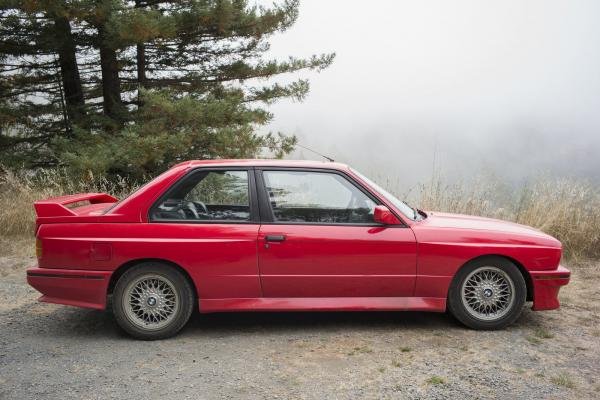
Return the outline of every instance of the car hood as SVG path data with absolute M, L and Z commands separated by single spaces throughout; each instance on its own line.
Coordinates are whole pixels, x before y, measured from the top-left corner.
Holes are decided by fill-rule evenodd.
M 425 220 L 428 227 L 457 229 L 464 230 L 469 230 L 488 231 L 509 234 L 517 236 L 537 237 L 553 243 L 559 248 L 560 242 L 551 236 L 537 229 L 516 223 L 489 218 L 459 214 L 446 213 L 432 211 L 434 212 L 427 211 L 427 217 Z

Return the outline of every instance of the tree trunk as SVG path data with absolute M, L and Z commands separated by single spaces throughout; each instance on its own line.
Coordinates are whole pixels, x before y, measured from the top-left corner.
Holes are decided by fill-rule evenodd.
M 137 77 L 140 87 L 145 87 L 146 83 L 146 71 L 145 48 L 145 44 L 138 44 L 137 47 L 136 61 L 137 63 Z
M 137 81 L 138 79 L 138 106 L 141 107 L 142 105 L 142 101 L 140 97 L 139 89 L 146 87 L 146 66 L 145 49 L 146 51 L 145 43 L 138 43 L 136 49 Z M 145 3 L 141 0 L 135 0 L 135 7 L 140 8 L 145 6 Z
M 100 62 L 101 68 L 102 82 L 103 104 L 104 114 L 119 123 L 122 123 L 124 115 L 123 105 L 121 97 L 121 91 L 118 73 L 119 71 L 116 49 L 112 48 L 106 41 L 106 33 L 104 27 L 100 26 L 98 29 L 99 39 Z
M 145 48 L 145 44 L 138 44 L 137 47 L 136 61 L 137 65 L 138 94 L 138 107 L 142 107 L 143 103 L 140 94 L 140 89 L 146 88 L 146 71 Z
M 58 43 L 57 50 L 59 58 L 59 63 L 67 115 L 71 123 L 76 123 L 85 113 L 85 104 L 81 81 L 76 56 L 76 47 L 73 38 L 70 23 L 66 17 L 56 17 L 54 21 L 56 38 Z

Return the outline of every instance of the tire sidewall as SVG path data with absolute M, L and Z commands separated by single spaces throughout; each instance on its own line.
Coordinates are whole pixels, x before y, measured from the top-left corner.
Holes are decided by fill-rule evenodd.
M 470 328 L 482 330 L 491 330 L 504 328 L 512 323 L 518 318 L 522 311 L 527 295 L 527 290 L 525 281 L 518 267 L 507 258 L 493 257 L 483 257 L 472 261 L 466 264 L 458 271 L 453 280 L 450 287 L 448 297 L 448 307 L 451 313 L 461 322 Z M 470 273 L 479 268 L 486 266 L 492 266 L 504 271 L 512 281 L 514 286 L 514 301 L 510 310 L 502 318 L 492 321 L 486 321 L 478 319 L 473 316 L 467 311 L 462 299 L 461 292 L 464 281 Z
M 193 289 L 185 276 L 174 268 L 165 264 L 153 262 L 145 262 L 137 265 L 128 270 L 118 279 L 113 292 L 112 307 L 115 318 L 119 326 L 130 335 L 136 338 L 144 340 L 151 340 L 164 339 L 173 336 L 182 329 L 189 319 L 194 308 L 195 298 Z M 146 330 L 136 325 L 129 320 L 123 307 L 123 297 L 126 296 L 125 290 L 127 286 L 131 281 L 148 274 L 152 274 L 162 276 L 171 281 L 175 285 L 174 289 L 177 293 L 180 303 L 176 315 L 170 323 L 160 329 L 154 330 Z

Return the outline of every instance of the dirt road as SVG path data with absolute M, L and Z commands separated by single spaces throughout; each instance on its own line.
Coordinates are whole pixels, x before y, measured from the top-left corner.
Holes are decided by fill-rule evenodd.
M 135 341 L 123 335 L 116 326 L 110 313 L 37 303 L 38 294 L 24 283 L 24 267 L 34 260 L 0 256 L 0 399 L 106 399 L 115 398 L 224 399 L 303 398 L 307 399 L 436 398 L 600 398 L 600 264 L 573 265 L 573 281 L 562 293 L 563 307 L 558 311 L 535 313 L 526 309 L 515 325 L 501 332 L 477 332 L 465 329 L 447 315 L 418 313 L 267 313 L 195 315 L 180 335 L 173 339 L 156 342 Z

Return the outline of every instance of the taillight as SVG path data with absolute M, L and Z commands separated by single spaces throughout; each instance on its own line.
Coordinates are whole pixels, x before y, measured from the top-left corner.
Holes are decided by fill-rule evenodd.
M 38 238 L 36 238 L 36 246 L 35 244 L 36 250 L 36 256 L 37 258 L 41 258 L 42 256 L 42 241 Z

